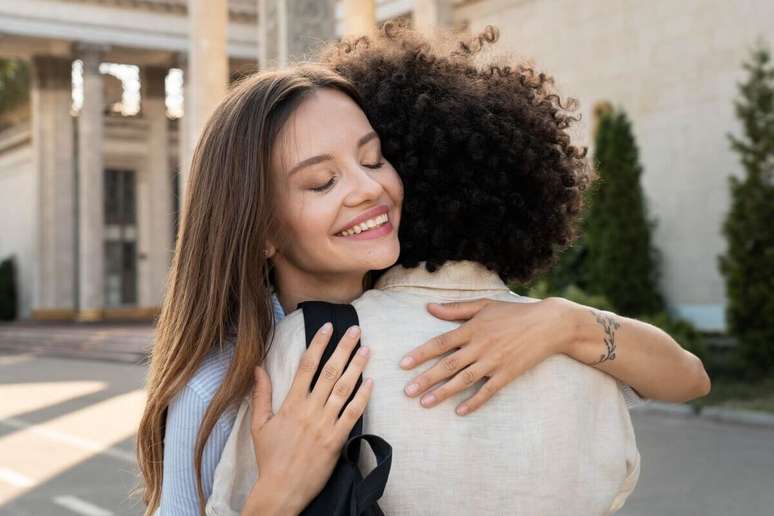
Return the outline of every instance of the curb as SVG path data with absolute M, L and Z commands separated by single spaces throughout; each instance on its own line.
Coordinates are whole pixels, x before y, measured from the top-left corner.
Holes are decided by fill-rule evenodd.
M 640 407 L 633 408 L 633 412 L 653 413 L 679 417 L 694 417 L 712 421 L 767 428 L 774 428 L 774 414 L 767 412 L 742 409 L 735 409 L 718 406 L 708 406 L 700 409 L 684 403 L 670 403 L 650 400 Z

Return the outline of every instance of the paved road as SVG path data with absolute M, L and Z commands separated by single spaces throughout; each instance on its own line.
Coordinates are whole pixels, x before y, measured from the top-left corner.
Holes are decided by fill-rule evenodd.
M 127 494 L 137 479 L 133 455 L 134 433 L 143 403 L 144 367 L 136 365 L 6 353 L 0 355 L 0 516 L 83 515 L 87 516 L 138 515 L 142 513 L 140 505 Z M 774 504 L 774 431 L 681 417 L 636 412 L 634 420 L 643 462 L 639 485 L 620 514 L 624 516 L 772 516 Z
M 0 354 L 0 516 L 83 515 L 87 516 L 132 515 L 142 514 L 141 506 L 127 496 L 138 477 L 134 457 L 134 435 L 144 401 L 144 368 L 136 365 L 57 358 L 47 358 L 21 354 Z
M 669 416 L 635 412 L 633 419 L 642 460 L 642 468 L 639 485 L 619 515 L 629 516 L 774 516 L 774 430 L 710 421 L 694 417 Z

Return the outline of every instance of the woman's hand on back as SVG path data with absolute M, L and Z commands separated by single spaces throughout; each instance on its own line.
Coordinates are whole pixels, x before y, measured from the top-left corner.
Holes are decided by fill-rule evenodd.
M 484 299 L 457 303 L 429 304 L 427 310 L 440 319 L 467 321 L 457 328 L 435 337 L 407 354 L 400 365 L 406 370 L 454 350 L 428 370 L 407 383 L 405 391 L 410 398 L 423 395 L 420 401 L 423 407 L 433 407 L 455 394 L 464 390 L 480 380 L 486 380 L 474 395 L 456 407 L 457 415 L 468 414 L 479 408 L 503 387 L 550 356 L 568 351 L 571 341 L 567 338 L 571 333 L 570 328 L 562 328 L 563 324 L 569 325 L 573 323 L 562 316 L 566 313 L 564 306 L 552 297 L 538 302 L 514 303 Z M 442 385 L 425 394 L 431 387 L 443 381 Z
M 311 383 L 331 334 L 331 326 L 328 322 L 317 333 L 302 357 L 288 395 L 276 415 L 272 415 L 272 390 L 270 378 L 264 369 L 257 367 L 255 371 L 256 385 L 253 393 L 251 430 L 259 472 L 257 481 L 247 500 L 242 514 L 256 515 L 277 514 L 297 514 L 318 494 L 329 478 L 352 428 L 365 409 L 372 390 L 372 379 L 363 382 L 352 400 L 346 404 L 368 359 L 368 348 L 361 347 L 348 366 L 346 364 L 358 340 L 360 331 L 356 326 L 349 329 L 324 367 L 314 387 L 310 392 Z

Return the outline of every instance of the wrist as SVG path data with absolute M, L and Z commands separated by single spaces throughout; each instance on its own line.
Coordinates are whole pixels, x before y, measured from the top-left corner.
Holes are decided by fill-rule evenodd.
M 582 341 L 586 337 L 589 316 L 593 320 L 590 313 L 583 314 L 585 308 L 587 312 L 587 307 L 560 297 L 553 297 L 545 299 L 553 304 L 558 313 L 556 320 L 560 322 L 555 329 L 557 347 L 556 352 L 564 354 L 577 360 Z
M 276 485 L 264 477 L 259 477 L 248 496 L 245 502 L 245 506 L 241 512 L 242 516 L 278 516 L 297 515 L 303 508 L 298 506 L 292 493 Z
M 614 359 L 616 350 L 615 337 L 616 330 L 620 327 L 621 319 L 614 313 L 573 302 L 574 308 L 568 317 L 572 322 L 572 334 L 567 354 L 576 360 L 585 364 L 596 367 L 603 363 Z

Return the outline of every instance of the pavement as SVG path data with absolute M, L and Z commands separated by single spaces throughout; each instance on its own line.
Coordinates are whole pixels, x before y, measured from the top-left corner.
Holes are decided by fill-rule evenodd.
M 153 324 L 149 322 L 97 322 L 93 323 L 61 322 L 20 321 L 0 324 L 0 350 L 42 354 L 62 357 L 104 360 L 125 363 L 141 364 L 146 361 L 148 351 L 152 345 L 154 330 Z
M 137 516 L 142 514 L 142 502 L 130 493 L 139 481 L 135 457 L 135 434 L 145 402 L 144 384 L 146 367 L 139 365 L 99 360 L 84 360 L 0 351 L 0 480 L 0 516 Z

